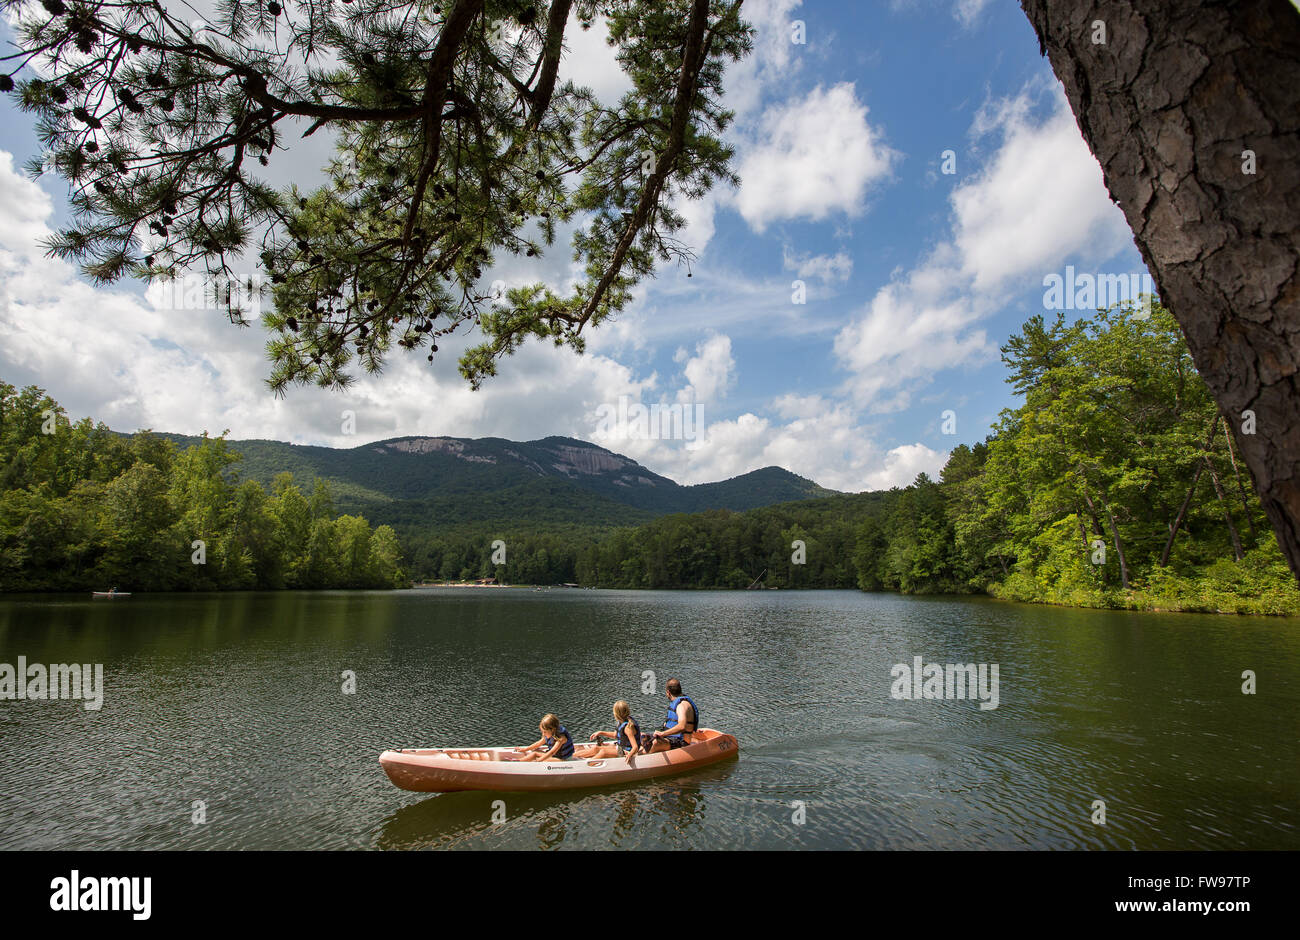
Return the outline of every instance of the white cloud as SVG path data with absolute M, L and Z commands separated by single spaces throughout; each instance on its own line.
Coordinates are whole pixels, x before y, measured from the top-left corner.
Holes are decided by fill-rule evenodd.
M 713 334 L 697 345 L 695 356 L 688 359 L 683 369 L 688 385 L 678 393 L 678 400 L 682 402 L 714 403 L 720 401 L 734 382 L 735 361 L 732 355 L 730 338 L 723 334 Z
M 15 170 L 13 154 L 0 150 L 0 204 L 4 213 L 4 225 L 0 227 L 0 246 L 26 258 L 41 255 L 37 242 L 49 234 L 45 220 L 53 213 L 52 200 L 36 183 Z
M 582 31 L 575 12 L 570 18 L 565 30 L 566 53 L 562 58 L 558 76 L 561 81 L 570 80 L 576 85 L 590 88 L 601 102 L 611 106 L 634 87 L 616 59 L 616 51 L 608 42 L 608 28 L 604 17 L 597 17 L 589 30 Z
M 346 394 L 299 386 L 278 401 L 263 383 L 270 369 L 263 351 L 266 335 L 260 328 L 237 329 L 217 310 L 165 310 L 126 286 L 95 288 L 80 279 L 71 264 L 45 257 L 36 242 L 47 236 L 53 202 L 40 188 L 14 171 L 11 155 L 0 150 L 0 284 L 5 302 L 0 308 L 0 376 L 12 384 L 41 384 L 75 417 L 89 415 L 125 432 L 145 427 L 187 433 L 231 431 L 234 438 L 267 438 L 344 447 L 402 434 L 485 436 L 531 439 L 549 434 L 588 436 L 583 415 L 602 402 L 649 393 L 657 382 L 655 375 L 644 377 L 606 355 L 581 356 L 540 343 L 527 344 L 480 393 L 471 391 L 455 370 L 455 359 L 470 337 L 443 338 L 436 366 L 429 366 L 421 356 L 395 353 L 382 376 L 360 376 Z M 357 436 L 342 434 L 341 411 L 355 411 Z
M 966 27 L 973 25 L 985 7 L 989 4 L 990 0 L 956 0 L 954 7 L 954 16 Z
M 890 0 L 890 8 L 895 12 L 922 12 L 927 14 L 936 6 L 951 6 L 953 16 L 965 27 L 971 27 L 992 0 Z
M 836 338 L 833 350 L 853 374 L 848 386 L 857 400 L 882 412 L 908 407 L 912 391 L 932 381 L 938 371 L 988 359 L 996 351 L 983 330 L 968 328 L 982 312 L 970 299 L 957 296 L 942 302 L 928 293 L 922 282 L 935 273 L 936 268 L 923 266 L 905 279 L 883 287 L 869 303 L 865 315 L 844 327 Z
M 734 200 L 737 209 L 754 230 L 761 233 L 771 222 L 788 219 L 822 220 L 839 211 L 852 216 L 860 214 L 869 185 L 887 176 L 898 155 L 883 143 L 880 132 L 867 123 L 867 108 L 858 100 L 853 83 L 840 83 L 828 88 L 819 85 L 806 95 L 769 108 L 761 120 L 757 142 L 740 156 L 737 169 L 742 182 Z
M 741 122 L 747 121 L 752 112 L 759 107 L 766 92 L 779 83 L 786 83 L 802 66 L 802 54 L 809 46 L 792 43 L 792 23 L 803 0 L 751 0 L 741 7 L 741 17 L 753 27 L 753 52 L 741 61 L 729 64 L 724 85 L 726 106 L 735 112 Z
M 797 45 L 791 41 L 793 15 L 803 0 L 752 0 L 741 8 L 741 17 L 754 28 L 752 53 L 737 62 L 728 62 L 723 88 L 723 105 L 737 115 L 732 128 L 723 135 L 741 157 L 753 146 L 757 131 L 756 122 L 762 116 L 759 108 L 773 89 L 786 87 L 802 65 L 802 52 L 808 48 L 807 44 Z M 730 187 L 720 186 L 712 189 L 699 199 L 689 200 L 679 195 L 671 197 L 671 206 L 685 218 L 687 224 L 676 237 L 699 257 L 703 255 L 715 232 L 715 218 L 718 208 L 734 204 L 736 194 Z
M 682 216 L 685 221 L 684 227 L 673 236 L 685 245 L 698 258 L 712 238 L 715 231 L 715 216 L 720 194 L 712 190 L 700 199 L 689 199 L 677 193 L 670 200 L 670 207 Z
M 883 467 L 867 475 L 867 490 L 887 489 L 895 486 L 905 487 L 913 482 L 918 474 L 924 473 L 936 480 L 947 461 L 948 453 L 936 451 L 921 443 L 914 443 L 893 448 L 886 453 Z
M 1021 286 L 1041 284 L 1043 276 L 1077 256 L 1101 263 L 1132 243 L 1122 212 L 1110 202 L 1098 165 L 1086 147 L 1060 90 L 1053 85 L 1054 109 L 1044 121 L 1032 119 L 1029 92 L 982 110 L 972 127 L 975 135 L 998 134 L 1001 142 L 982 172 L 963 182 L 952 192 L 952 240 L 940 243 L 913 268 L 880 288 L 859 317 L 842 329 L 835 341 L 835 353 L 851 373 L 847 386 L 857 401 L 881 412 L 907 407 L 915 390 L 931 382 L 940 370 L 989 361 L 996 350 L 977 323 L 1001 309 L 1007 292 Z
M 819 396 L 786 394 L 775 399 L 770 406 L 781 422 L 747 412 L 733 418 L 708 423 L 698 444 L 647 440 L 620 440 L 618 449 L 675 480 L 689 484 L 727 479 L 761 467 L 780 466 L 832 489 L 850 492 L 909 485 L 921 470 L 936 477 L 948 455 L 916 442 L 885 451 L 878 446 L 871 428 L 862 425 L 855 410 L 846 404 Z
M 845 252 L 838 252 L 834 255 L 796 254 L 786 245 L 783 249 L 783 263 L 786 270 L 794 271 L 799 278 L 816 278 L 824 282 L 846 281 L 850 276 L 853 268 L 852 258 Z
M 1035 124 L 1021 106 L 999 108 L 992 120 L 1002 135 L 1002 146 L 980 177 L 959 187 L 951 197 L 955 218 L 954 240 L 962 259 L 963 273 L 972 278 L 976 290 L 992 290 L 1009 278 L 1058 266 L 1066 256 L 1089 245 L 1096 256 L 1109 257 L 1130 243 L 1132 236 L 1121 211 L 1108 199 L 1100 167 L 1081 137 L 1072 114 L 1062 101 L 1045 123 Z
M 602 351 L 638 349 L 662 343 L 695 342 L 704 327 L 721 332 L 735 330 L 750 331 L 760 322 L 766 335 L 776 337 L 807 337 L 818 334 L 831 336 L 843 326 L 844 313 L 828 304 L 824 311 L 811 305 L 793 304 L 790 277 L 777 274 L 766 277 L 754 276 L 707 263 L 695 268 L 691 278 L 680 268 L 663 269 L 642 298 L 633 303 L 614 320 L 593 333 L 589 348 Z
M 638 461 L 657 472 L 686 485 L 727 479 L 766 466 L 780 466 L 830 488 L 849 492 L 909 485 L 921 470 L 935 476 L 946 462 L 947 454 L 915 442 L 886 451 L 878 445 L 875 430 L 862 424 L 857 410 L 850 403 L 814 394 L 787 393 L 772 399 L 768 408 L 773 418 L 747 412 L 732 418 L 710 420 L 731 381 L 734 367 L 730 338 L 715 334 L 697 345 L 694 356 L 684 348 L 677 349 L 673 360 L 684 365 L 683 372 L 688 384 L 676 392 L 674 406 L 701 403 L 702 426 L 692 424 L 686 437 L 660 438 L 637 423 L 636 405 L 669 407 L 673 396 L 630 395 L 621 408 L 616 398 L 607 400 L 603 418 L 597 411 L 589 415 L 594 430 L 583 436 Z M 651 419 L 650 428 L 682 426 Z
M 814 395 L 784 395 L 771 404 L 778 421 L 748 413 L 706 424 L 698 441 L 637 439 L 593 433 L 593 416 L 601 405 L 626 401 L 702 402 L 709 417 L 735 381 L 736 360 L 729 335 L 713 334 L 678 355 L 683 384 L 674 391 L 660 392 L 657 374 L 644 375 L 606 355 L 579 356 L 541 344 L 528 344 L 483 391 L 470 392 L 451 365 L 464 340 L 445 339 L 436 369 L 415 356 L 395 355 L 382 377 L 362 376 L 346 394 L 296 387 L 279 401 L 265 388 L 264 333 L 232 327 L 218 310 L 159 310 L 138 294 L 123 288 L 91 288 L 63 261 L 45 258 L 35 245 L 46 233 L 53 202 L 39 187 L 13 172 L 12 157 L 0 152 L 0 270 L 9 302 L 0 312 L 0 373 L 8 382 L 43 384 L 76 417 L 90 415 L 119 430 L 154 429 L 192 433 L 230 429 L 234 438 L 268 438 L 345 447 L 398 435 L 416 434 L 531 439 L 554 433 L 594 440 L 686 484 L 724 479 L 764 466 L 779 465 L 832 488 L 852 491 L 908 483 L 919 468 L 936 473 L 944 456 L 915 444 L 884 452 L 850 406 Z M 356 413 L 356 436 L 343 434 L 343 411 Z

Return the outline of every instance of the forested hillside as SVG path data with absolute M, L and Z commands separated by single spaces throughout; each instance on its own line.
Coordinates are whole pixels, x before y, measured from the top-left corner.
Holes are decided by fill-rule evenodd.
M 389 526 L 372 529 L 366 519 L 348 514 L 335 518 L 329 488 L 318 479 L 305 494 L 286 472 L 275 479 L 270 494 L 259 482 L 239 479 L 238 458 L 221 438 L 204 439 L 184 449 L 147 432 L 126 438 L 86 419 L 71 424 L 57 403 L 37 388 L 17 389 L 0 381 L 0 591 L 101 590 L 115 585 L 124 591 L 197 590 L 302 587 L 396 587 L 406 584 L 397 537 Z
M 1300 612 L 1300 597 L 1227 430 L 1227 421 L 1241 422 L 1243 433 L 1253 433 L 1253 415 L 1220 415 L 1171 316 L 1157 304 L 1146 321 L 1121 308 L 1067 325 L 1059 315 L 1051 325 L 1036 317 L 1003 348 L 1009 383 L 1026 398 L 1022 407 L 1004 412 L 983 454 L 955 453 L 944 474 L 957 554 L 975 580 L 1001 596 L 1058 603 Z
M 749 509 L 663 514 L 615 500 L 600 479 L 645 469 L 601 448 L 554 437 L 529 444 L 412 437 L 342 452 L 282 445 L 249 448 L 258 476 L 271 478 L 270 491 L 255 479 L 240 479 L 241 458 L 224 439 L 201 438 L 185 449 L 146 432 L 126 438 L 85 420 L 73 425 L 41 390 L 0 385 L 0 590 L 45 590 L 116 584 L 138 590 L 399 585 L 405 579 L 497 578 L 508 583 L 647 588 L 854 588 L 920 593 L 985 592 L 1008 599 L 1089 606 L 1300 614 L 1300 594 L 1275 542 L 1224 422 L 1250 417 L 1219 415 L 1171 317 L 1157 304 L 1147 318 L 1119 308 L 1071 323 L 1034 317 L 1002 348 L 1009 381 L 1024 403 L 1003 412 L 985 442 L 955 447 L 937 482 L 922 474 L 907 488 L 853 495 L 839 494 Z M 317 478 L 308 497 L 273 461 L 278 452 L 299 472 L 329 464 L 339 480 L 374 493 L 375 531 L 358 515 L 335 517 L 329 486 Z M 706 499 L 765 500 L 816 485 L 774 467 L 715 485 Z M 655 477 L 651 486 L 669 507 L 704 490 Z M 546 455 L 568 455 L 558 474 L 540 474 L 525 464 Z M 190 545 L 198 538 L 206 544 L 206 564 L 192 565 Z M 501 458 L 487 477 L 480 470 L 489 452 Z M 436 465 L 444 474 L 432 483 L 420 475 Z M 572 479 L 578 467 L 597 481 Z
M 411 552 L 415 571 L 434 577 L 494 574 L 518 582 L 575 582 L 610 587 L 743 587 L 760 577 L 767 587 L 846 587 L 914 593 L 985 592 L 1011 599 L 1072 605 L 1300 614 L 1300 594 L 1267 525 L 1251 484 L 1171 316 L 1156 304 L 1146 320 L 1120 308 L 1071 324 L 1034 317 L 1002 349 L 1009 381 L 1025 402 L 1003 412 L 987 441 L 954 449 L 937 482 L 923 475 L 905 489 L 791 503 L 748 511 L 668 516 L 634 529 L 537 534 L 499 530 L 427 536 Z M 491 564 L 489 542 L 494 537 L 508 542 L 507 566 Z
M 560 436 L 520 443 L 496 438 L 403 437 L 340 449 L 261 440 L 229 441 L 230 448 L 242 455 L 241 475 L 270 486 L 277 473 L 289 471 L 302 478 L 318 477 L 328 480 L 340 507 L 389 523 L 406 532 L 476 523 L 497 523 L 504 517 L 545 527 L 557 524 L 634 524 L 668 513 L 724 508 L 736 511 L 832 493 L 813 482 L 777 467 L 762 468 L 725 481 L 686 486 L 655 473 L 627 457 L 590 443 Z M 183 447 L 198 442 L 198 437 L 163 434 Z

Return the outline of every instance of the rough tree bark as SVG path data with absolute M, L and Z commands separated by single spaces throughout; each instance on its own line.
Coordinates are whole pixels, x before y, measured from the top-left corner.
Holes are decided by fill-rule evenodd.
M 1124 212 L 1162 301 L 1180 324 L 1195 363 L 1225 414 L 1231 416 L 1234 435 L 1286 559 L 1300 581 L 1300 15 L 1286 0 L 1020 0 L 1068 97 L 1084 138 L 1101 165 L 1108 191 Z M 1096 42 L 1098 23 L 1104 24 L 1104 43 Z

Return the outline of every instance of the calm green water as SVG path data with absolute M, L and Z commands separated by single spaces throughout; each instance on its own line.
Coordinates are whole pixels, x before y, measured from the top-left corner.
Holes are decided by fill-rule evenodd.
M 1062 610 L 973 599 L 927 599 L 840 592 L 641 592 L 450 590 L 160 596 L 101 602 L 80 598 L 0 598 L 0 662 L 103 663 L 106 689 L 102 711 L 70 701 L 0 701 L 0 849 L 411 848 L 1300 848 L 1300 621 Z M 411 794 L 392 787 L 375 758 L 387 746 L 531 743 L 539 716 L 553 710 L 581 737 L 610 725 L 609 703 L 622 696 L 651 728 L 662 719 L 664 698 L 639 691 L 645 670 L 682 678 L 708 726 L 732 731 L 741 741 L 740 760 L 667 781 L 559 795 Z M 982 711 L 974 701 L 892 699 L 890 667 L 917 656 L 928 662 L 999 664 L 999 708 Z M 1240 693 L 1245 668 L 1258 674 L 1258 695 Z M 1096 798 L 1106 801 L 1106 825 L 1089 820 Z M 356 672 L 356 694 L 341 693 L 343 670 Z M 190 821 L 195 800 L 206 801 L 206 825 Z M 506 801 L 506 822 L 491 823 L 494 799 Z

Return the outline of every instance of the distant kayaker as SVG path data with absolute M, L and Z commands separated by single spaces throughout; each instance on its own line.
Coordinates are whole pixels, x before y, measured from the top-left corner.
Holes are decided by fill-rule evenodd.
M 642 745 L 647 752 L 652 753 L 681 747 L 691 743 L 692 733 L 698 729 L 698 711 L 693 700 L 683 694 L 680 680 L 670 677 L 665 686 L 667 696 L 670 700 L 664 725 L 652 734 L 642 735 Z
M 596 731 L 591 736 L 592 741 L 612 737 L 612 743 L 586 746 L 580 751 L 576 752 L 575 756 L 582 759 L 608 758 L 623 756 L 629 765 L 633 765 L 633 759 L 641 750 L 641 738 L 638 722 L 631 716 L 629 704 L 622 699 L 613 704 L 612 711 L 618 723 L 615 731 Z
M 523 761 L 542 760 L 564 760 L 573 756 L 575 748 L 570 734 L 560 723 L 556 715 L 547 713 L 540 721 L 539 728 L 543 738 L 533 744 L 516 750 L 524 753 Z

